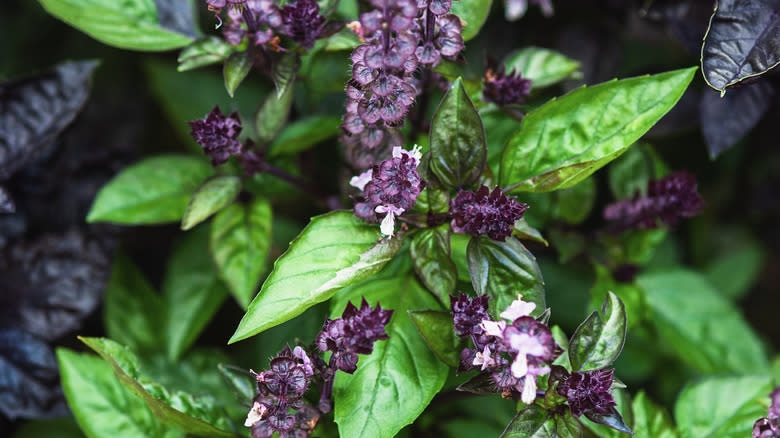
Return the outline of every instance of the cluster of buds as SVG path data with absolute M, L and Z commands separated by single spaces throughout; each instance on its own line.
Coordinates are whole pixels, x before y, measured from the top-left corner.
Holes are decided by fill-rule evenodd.
M 398 130 L 404 123 L 406 116 L 420 91 L 419 86 L 413 75 L 419 64 L 433 68 L 444 57 L 455 57 L 463 48 L 461 30 L 462 26 L 458 17 L 449 13 L 451 0 L 370 0 L 374 9 L 360 15 L 360 23 L 351 26 L 365 43 L 357 47 L 352 54 L 352 75 L 346 87 L 346 111 L 342 126 L 343 130 L 342 141 L 345 145 L 347 158 L 356 169 L 365 169 L 376 162 L 386 158 L 390 147 L 402 144 L 402 136 Z
M 462 338 L 471 338 L 475 348 L 462 350 L 459 371 L 470 371 L 476 369 L 489 373 L 497 389 L 506 397 L 518 392 L 523 402 L 529 404 L 533 402 L 537 395 L 537 376 L 549 374 L 551 370 L 550 366 L 561 351 L 554 341 L 550 329 L 529 315 L 536 307 L 535 303 L 524 302 L 521 295 L 505 310 L 499 315 L 502 320 L 494 321 L 489 318 L 487 308 L 488 297 L 483 296 L 472 299 L 462 293 L 459 297 L 451 296 L 452 312 L 456 335 Z
M 389 338 L 385 330 L 394 311 L 381 308 L 378 304 L 373 310 L 364 298 L 359 309 L 349 302 L 341 318 L 326 321 L 321 332 L 316 336 L 315 345 L 321 352 L 332 351 L 330 362 L 326 364 L 317 354 L 310 357 L 300 345 L 291 350 L 287 345 L 275 358 L 271 359 L 269 369 L 260 373 L 251 372 L 257 381 L 257 393 L 244 425 L 251 428 L 251 437 L 256 438 L 270 438 L 276 432 L 280 438 L 304 438 L 309 436 L 321 416 L 332 410 L 332 395 L 335 373 L 340 370 L 352 374 L 357 368 L 358 354 L 370 354 L 376 341 Z M 321 396 L 317 407 L 305 403 L 304 397 L 314 378 L 321 379 Z
M 768 410 L 768 416 L 761 418 L 754 423 L 753 432 L 753 438 L 780 438 L 780 387 L 777 387 L 769 396 L 771 400 L 771 404 Z
M 450 213 L 453 218 L 453 229 L 457 232 L 465 232 L 475 236 L 486 235 L 492 239 L 502 241 L 511 235 L 515 222 L 521 219 L 528 206 L 517 202 L 514 197 L 506 196 L 499 187 L 495 187 L 492 192 L 484 184 L 475 192 L 464 190 L 459 192 L 455 198 L 451 200 Z
M 422 156 L 417 145 L 411 151 L 407 151 L 398 146 L 393 148 L 392 157 L 376 165 L 359 175 L 352 178 L 349 184 L 362 191 L 362 199 L 353 206 L 355 215 L 370 222 L 381 222 L 380 230 L 383 235 L 392 236 L 395 229 L 395 218 L 414 207 L 417 198 L 425 185 L 417 171 Z
M 242 143 L 238 138 L 243 128 L 238 113 L 234 112 L 227 116 L 222 113 L 218 105 L 202 120 L 197 120 L 188 122 L 191 128 L 190 134 L 196 142 L 200 144 L 205 154 L 210 157 L 213 167 L 226 163 L 230 156 L 234 156 L 244 168 L 248 176 L 262 171 L 263 161 L 253 148 L 253 143 L 250 139 Z
M 648 184 L 647 196 L 636 195 L 633 199 L 624 200 L 608 205 L 604 211 L 604 218 L 611 222 L 612 229 L 619 231 L 636 228 L 643 229 L 657 228 L 659 219 L 667 225 L 675 225 L 679 217 L 690 217 L 700 213 L 705 203 L 698 192 L 695 176 L 685 171 L 679 171 L 657 180 L 651 180 Z
M 525 98 L 529 95 L 531 87 L 531 80 L 523 78 L 520 72 L 514 71 L 507 73 L 504 65 L 489 59 L 487 63 L 485 74 L 483 81 L 484 85 L 482 99 L 488 102 L 492 102 L 500 106 L 511 105 L 521 105 L 525 103 Z
M 610 391 L 613 383 L 614 370 L 606 368 L 584 372 L 575 372 L 570 374 L 564 367 L 553 365 L 550 378 L 550 382 L 558 381 L 557 393 L 566 398 L 571 412 L 576 418 L 584 414 L 587 416 L 591 415 L 606 416 L 612 415 L 617 405 Z

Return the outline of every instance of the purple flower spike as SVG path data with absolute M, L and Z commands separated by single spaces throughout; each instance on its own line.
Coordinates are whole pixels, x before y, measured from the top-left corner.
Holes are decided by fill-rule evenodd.
M 484 184 L 476 192 L 468 191 L 461 191 L 451 202 L 451 213 L 453 217 L 455 227 L 475 236 L 487 234 L 493 240 L 503 241 L 511 235 L 515 222 L 520 219 L 529 206 L 516 202 L 514 197 L 508 197 L 497 187 L 491 192 Z
M 389 339 L 384 327 L 390 322 L 393 311 L 382 309 L 378 303 L 375 309 L 371 309 L 364 297 L 360 309 L 349 303 L 341 317 L 333 320 L 327 319 L 322 330 L 317 336 L 315 343 L 318 349 L 322 351 L 332 351 L 330 366 L 351 374 L 356 370 L 358 358 L 357 354 L 371 354 L 375 341 Z
M 705 204 L 697 189 L 696 176 L 684 171 L 679 171 L 657 180 L 651 180 L 648 184 L 647 197 L 636 196 L 632 199 L 624 200 L 608 205 L 604 211 L 604 218 L 611 222 L 614 230 L 619 231 L 635 228 L 644 229 L 650 229 L 658 227 L 658 219 L 669 225 L 675 225 L 679 217 L 690 217 L 700 213 Z
M 778 386 L 769 396 L 771 400 L 771 404 L 768 410 L 768 417 L 761 418 L 755 422 L 753 430 L 753 438 L 780 438 L 780 386 Z
M 484 79 L 483 98 L 486 101 L 495 103 L 500 106 L 512 104 L 525 104 L 525 98 L 529 95 L 531 85 L 531 80 L 526 79 L 518 72 L 513 72 L 506 74 L 504 65 L 500 65 L 496 67 L 491 66 L 486 70 Z
M 191 128 L 190 134 L 203 148 L 205 154 L 211 157 L 212 165 L 215 166 L 225 163 L 230 155 L 237 155 L 241 153 L 242 149 L 242 145 L 238 138 L 242 128 L 237 111 L 228 116 L 224 116 L 217 105 L 206 117 L 205 120 L 197 120 L 188 122 Z
M 609 391 L 612 385 L 614 369 L 601 369 L 582 373 L 576 372 L 569 375 L 564 375 L 557 389 L 558 393 L 567 398 L 572 414 L 578 417 L 588 412 L 600 415 L 610 415 L 616 404 L 613 397 Z
M 294 3 L 285 5 L 281 11 L 282 20 L 284 24 L 284 32 L 302 47 L 306 49 L 311 49 L 314 45 L 315 40 L 319 37 L 322 32 L 325 18 L 319 14 L 319 6 L 314 0 L 298 0 Z
M 462 338 L 481 335 L 483 331 L 479 324 L 484 320 L 489 319 L 488 308 L 488 303 L 489 297 L 486 295 L 482 295 L 472 298 L 465 294 L 461 293 L 458 297 L 450 296 L 451 300 L 451 310 L 453 317 L 454 327 L 456 335 Z

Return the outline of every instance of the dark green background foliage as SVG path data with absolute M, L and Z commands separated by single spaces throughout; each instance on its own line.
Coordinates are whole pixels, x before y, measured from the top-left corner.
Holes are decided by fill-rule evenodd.
M 422 125 L 403 131 L 426 152 L 420 171 L 429 182 L 412 214 L 443 214 L 457 189 L 499 185 L 530 207 L 507 242 L 453 233 L 448 220 L 379 240 L 379 227 L 354 217 L 345 182 L 354 172 L 345 166 L 338 138 L 354 35 L 342 30 L 299 59 L 285 53 L 266 76 L 251 68 L 248 58 L 217 37 L 203 0 L 164 1 L 169 20 L 160 24 L 153 0 L 6 0 L 0 18 L 0 83 L 29 76 L 70 60 L 98 60 L 84 108 L 69 128 L 40 121 L 29 151 L 18 130 L 0 134 L 0 187 L 13 195 L 18 213 L 0 216 L 0 336 L 19 338 L 0 347 L 0 407 L 14 406 L 20 418 L 0 417 L 0 435 L 18 438 L 248 436 L 243 423 L 254 388 L 240 368 L 262 370 L 286 343 L 311 344 L 326 317 L 335 318 L 363 297 L 394 311 L 385 341 L 378 342 L 353 375 L 338 373 L 334 387 L 335 410 L 322 418 L 316 436 L 623 437 L 627 435 L 568 412 L 542 409 L 555 401 L 552 393 L 529 408 L 495 394 L 478 396 L 455 389 L 475 375 L 454 373 L 466 342 L 453 336 L 449 295 L 459 291 L 488 294 L 494 317 L 520 294 L 537 306 L 532 316 L 549 317 L 555 341 L 567 350 L 555 363 L 575 372 L 614 367 L 619 415 L 599 421 L 634 430 L 640 438 L 748 437 L 754 420 L 766 414 L 767 395 L 780 381 L 779 268 L 780 264 L 780 151 L 777 146 L 780 111 L 777 41 L 777 0 L 758 0 L 750 11 L 724 0 L 711 21 L 711 1 L 553 1 L 556 15 L 546 19 L 534 5 L 518 23 L 505 21 L 502 1 L 460 0 L 452 8 L 465 21 L 463 63 L 444 62 L 436 71 L 451 84 L 430 94 Z M 648 182 L 683 168 L 696 175 L 706 206 L 702 215 L 659 229 L 609 233 L 601 212 L 607 204 L 646 193 Z M 263 144 L 270 164 L 313 184 L 322 196 L 313 196 L 267 173 L 245 178 L 237 161 L 214 169 L 189 134 L 188 121 L 203 118 L 217 103 L 225 114 L 239 112 L 246 137 Z M 525 106 L 507 109 L 480 100 L 486 54 L 534 81 Z M 87 89 L 49 91 L 73 83 L 57 78 L 37 93 L 75 113 Z M 358 1 L 319 1 L 341 19 L 356 19 Z M 0 89 L 0 124 L 17 116 L 5 102 L 19 84 Z M 626 264 L 638 268 L 633 278 L 621 275 Z M 52 332 L 45 321 L 60 321 L 61 328 Z M 744 23 L 758 23 L 771 31 L 763 33 Z M 737 49 L 728 41 L 750 41 Z

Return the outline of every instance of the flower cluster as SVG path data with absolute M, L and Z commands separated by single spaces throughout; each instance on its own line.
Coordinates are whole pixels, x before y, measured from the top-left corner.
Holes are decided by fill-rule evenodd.
M 281 11 L 284 33 L 301 46 L 306 49 L 311 49 L 314 45 L 315 40 L 322 35 L 325 22 L 325 17 L 319 15 L 319 5 L 313 0 L 298 0 L 293 3 L 285 5 Z
M 753 438 L 780 438 L 780 385 L 770 394 L 771 404 L 768 410 L 768 416 L 761 418 L 755 422 L 753 429 Z
M 529 315 L 537 307 L 534 303 L 522 301 L 521 295 L 504 311 L 500 315 L 503 321 L 494 321 L 486 318 L 474 325 L 474 321 L 487 314 L 487 299 L 482 297 L 471 299 L 463 294 L 459 297 L 451 296 L 453 319 L 458 328 L 456 333 L 462 337 L 470 337 L 476 349 L 464 349 L 461 354 L 460 372 L 479 369 L 490 374 L 494 384 L 503 394 L 520 393 L 522 402 L 529 404 L 536 399 L 537 376 L 548 374 L 551 370 L 550 365 L 560 353 L 560 349 L 555 343 L 549 328 Z
M 379 222 L 379 217 L 383 216 L 380 229 L 383 235 L 389 236 L 393 235 L 395 227 L 395 217 L 414 207 L 416 200 L 425 184 L 416 170 L 422 156 L 417 145 L 410 152 L 398 147 L 393 148 L 392 158 L 384 161 L 350 180 L 350 184 L 363 192 L 363 200 L 355 204 L 354 211 L 356 216 L 372 222 Z
M 610 391 L 612 385 L 614 370 L 610 369 L 602 369 L 584 372 L 585 373 L 576 372 L 569 374 L 565 368 L 553 365 L 553 372 L 550 379 L 551 383 L 556 380 L 560 382 L 557 388 L 557 393 L 566 398 L 572 414 L 576 417 L 593 414 L 603 416 L 611 415 L 617 405 Z
M 476 192 L 468 191 L 460 191 L 455 198 L 451 200 L 450 212 L 453 217 L 453 227 L 456 231 L 461 230 L 473 235 L 488 235 L 491 239 L 503 241 L 511 235 L 515 222 L 520 219 L 529 206 L 525 204 L 516 202 L 514 197 L 505 196 L 499 187 L 495 187 L 492 193 L 484 184 Z
M 514 21 L 524 16 L 528 8 L 528 0 L 505 0 L 505 16 L 507 20 Z M 553 15 L 554 11 L 551 0 L 529 0 L 541 9 L 542 13 L 545 17 L 549 17 Z
M 420 87 L 413 75 L 420 63 L 431 68 L 439 63 L 442 57 L 454 57 L 464 48 L 461 33 L 462 26 L 458 17 L 449 13 L 451 0 L 369 0 L 374 9 L 360 15 L 360 22 L 352 27 L 365 43 L 357 47 L 352 54 L 352 76 L 346 87 L 346 112 L 342 125 L 343 130 L 342 141 L 346 147 L 346 156 L 355 168 L 364 169 L 386 156 L 381 152 L 389 148 L 379 148 L 380 144 L 390 147 L 402 144 L 402 136 L 398 130 L 404 123 L 405 117 L 420 91 Z M 370 152 L 377 149 L 383 150 L 378 152 Z
M 253 400 L 253 405 L 245 421 L 245 426 L 251 428 L 251 434 L 253 438 L 269 438 L 276 432 L 282 437 L 307 437 L 320 415 L 319 411 L 304 403 L 302 399 L 309 386 L 309 381 L 314 372 L 312 362 L 306 353 L 300 346 L 292 350 L 287 345 L 277 356 L 271 360 L 269 369 L 260 373 L 253 373 L 257 381 L 257 389 L 258 393 Z
M 202 146 L 204 153 L 210 157 L 213 165 L 216 166 L 225 163 L 231 155 L 237 155 L 241 154 L 243 148 L 241 142 L 237 139 L 243 129 L 237 112 L 234 112 L 226 117 L 216 105 L 215 108 L 208 114 L 204 120 L 197 120 L 188 122 L 191 128 L 190 134 L 194 139 L 198 143 Z
M 685 171 L 679 171 L 657 180 L 651 180 L 648 185 L 647 196 L 641 197 L 637 194 L 633 199 L 625 200 L 608 205 L 604 211 L 604 218 L 611 222 L 613 228 L 619 231 L 634 228 L 649 229 L 658 227 L 658 219 L 669 225 L 675 225 L 679 217 L 689 217 L 698 214 L 704 206 L 704 201 L 698 192 L 695 176 Z
M 257 394 L 253 399 L 253 404 L 246 418 L 245 426 L 250 427 L 252 438 L 269 438 L 277 432 L 280 438 L 304 438 L 309 436 L 321 416 L 332 410 L 332 393 L 335 374 L 340 370 L 351 374 L 357 369 L 358 354 L 371 354 L 375 341 L 389 339 L 384 327 L 390 322 L 393 311 L 384 309 L 378 304 L 373 310 L 364 298 L 359 309 L 350 302 L 340 318 L 325 321 L 322 331 L 316 336 L 315 345 L 321 352 L 332 351 L 330 362 L 326 364 L 317 354 L 310 355 L 298 345 L 292 351 L 287 345 L 270 363 L 269 369 L 260 373 L 251 372 L 257 382 Z M 316 377 L 322 390 L 317 408 L 308 404 L 302 399 Z
M 531 80 L 523 78 L 520 72 L 512 72 L 507 75 L 504 64 L 500 64 L 496 66 L 491 66 L 487 68 L 485 73 L 483 93 L 483 99 L 501 106 L 513 104 L 525 104 L 525 98 L 529 95 L 531 85 Z
M 373 350 L 373 346 L 376 341 L 389 338 L 384 329 L 390 319 L 394 311 L 382 309 L 378 304 L 373 310 L 364 298 L 359 309 L 350 302 L 347 306 L 341 317 L 333 320 L 327 319 L 322 330 L 318 335 L 315 342 L 318 349 L 323 352 L 331 351 L 330 366 L 336 369 L 352 374 L 356 370 L 358 358 L 357 354 L 370 354 Z

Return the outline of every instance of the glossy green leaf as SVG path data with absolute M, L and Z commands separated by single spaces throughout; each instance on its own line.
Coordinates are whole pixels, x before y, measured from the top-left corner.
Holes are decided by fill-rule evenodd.
M 556 431 L 558 438 L 582 438 L 583 432 L 581 423 L 572 415 L 570 410 L 564 408 L 563 414 L 557 414 L 554 418 L 556 427 Z
M 492 5 L 492 0 L 459 0 L 452 2 L 450 13 L 457 15 L 464 24 L 461 33 L 464 41 L 470 40 L 476 36 L 486 21 Z
M 353 50 L 361 44 L 360 40 L 356 34 L 349 29 L 345 27 L 331 36 L 326 40 L 326 44 L 323 50 L 328 51 Z
M 448 311 L 428 310 L 416 310 L 414 311 L 409 311 L 410 318 L 430 349 L 437 358 L 449 366 L 455 368 L 457 367 L 460 361 L 460 353 L 465 347 L 464 343 L 454 334 L 454 326 L 452 314 Z
M 188 36 L 165 29 L 160 25 L 155 0 L 126 0 L 121 2 L 114 0 L 38 0 L 46 11 L 57 18 L 106 44 L 125 49 L 148 51 L 164 51 L 184 47 L 193 40 Z
M 487 105 L 479 110 L 486 131 L 487 153 L 487 158 L 488 166 L 492 169 L 499 169 L 501 155 L 507 142 L 514 134 L 520 130 L 521 122 L 514 118 L 509 113 L 494 105 Z
M 438 227 L 420 230 L 412 239 L 411 246 L 411 256 L 418 276 L 427 289 L 433 293 L 441 303 L 448 307 L 450 295 L 454 293 L 457 280 L 457 269 L 451 257 L 449 225 L 443 225 Z
M 331 304 L 331 318 L 340 316 L 348 300 L 357 303 L 364 296 L 373 307 L 378 302 L 385 308 L 394 310 L 392 317 L 386 328 L 389 339 L 375 342 L 372 354 L 360 357 L 355 374 L 337 373 L 334 386 L 334 418 L 339 428 L 339 435 L 344 438 L 372 437 L 381 438 L 393 437 L 402 428 L 416 419 L 444 384 L 449 370 L 447 366 L 436 358 L 417 331 L 408 313 L 411 309 L 442 308 L 433 297 L 416 281 L 407 256 L 397 258 L 381 272 L 363 282 L 342 290 Z
M 177 60 L 179 64 L 177 70 L 181 72 L 190 70 L 205 66 L 223 62 L 235 49 L 235 47 L 226 42 L 224 39 L 213 36 L 205 36 L 193 42 L 187 46 L 181 51 Z
M 513 236 L 523 240 L 530 240 L 538 242 L 544 244 L 545 246 L 549 246 L 548 242 L 536 228 L 530 226 L 525 219 L 526 218 L 522 218 L 514 224 L 513 232 Z
M 270 203 L 265 198 L 257 197 L 246 204 L 233 204 L 218 213 L 211 224 L 210 247 L 213 259 L 218 269 L 219 275 L 229 287 L 232 294 L 243 308 L 247 307 L 256 293 L 261 274 L 266 268 L 266 261 L 271 243 L 272 221 L 272 212 Z
M 285 87 L 283 93 L 280 94 L 272 92 L 268 94 L 262 104 L 258 109 L 254 116 L 256 132 L 259 138 L 264 144 L 274 139 L 284 126 L 287 121 L 293 99 L 293 87 Z
M 230 97 L 233 97 L 237 88 L 250 72 L 253 65 L 253 59 L 249 51 L 238 51 L 230 54 L 224 63 L 223 72 L 225 87 Z
M 160 335 L 163 331 L 165 322 L 162 317 L 164 313 L 164 306 L 161 298 L 144 276 L 127 256 L 122 252 L 118 252 L 115 257 L 109 281 L 106 287 L 103 310 L 103 319 L 107 335 L 122 343 L 138 350 L 163 350 L 165 341 L 160 339 Z
M 453 83 L 442 100 L 433 117 L 430 133 L 431 169 L 441 182 L 452 187 L 466 187 L 476 182 L 484 170 L 486 163 L 487 151 L 485 130 L 480 117 L 477 111 L 463 86 L 461 78 L 457 78 Z
M 319 143 L 336 136 L 340 133 L 341 118 L 337 117 L 316 115 L 301 119 L 289 124 L 282 130 L 269 147 L 268 152 L 269 157 L 280 155 L 295 154 L 303 151 Z
M 142 375 L 139 370 L 137 357 L 125 347 L 113 341 L 103 338 L 79 338 L 86 344 L 100 355 L 111 366 L 117 379 L 128 389 L 143 400 L 157 419 L 163 423 L 179 428 L 189 434 L 208 436 L 219 436 L 230 437 L 235 435 L 229 431 L 233 428 L 223 410 L 212 396 L 205 395 L 195 396 L 179 391 L 171 391 Z
M 765 417 L 767 413 L 768 394 L 773 390 L 773 384 L 767 376 L 735 376 L 733 377 L 711 377 L 693 384 L 682 391 L 675 405 L 674 414 L 682 438 L 698 438 L 702 437 L 723 438 L 742 438 L 751 436 L 753 425 L 758 418 Z
M 213 173 L 211 166 L 202 158 L 172 155 L 147 158 L 123 170 L 103 187 L 98 193 L 87 216 L 87 222 L 106 222 L 129 225 L 169 223 L 181 220 L 193 191 L 202 181 Z
M 571 59 L 560 53 L 552 50 L 538 47 L 526 47 L 509 54 L 503 62 L 507 72 L 515 71 L 521 73 L 524 78 L 532 80 L 531 90 L 546 87 L 567 79 L 578 77 L 579 62 Z
M 161 340 L 158 333 L 158 344 L 164 339 L 166 344 L 168 357 L 173 363 L 194 342 L 224 301 L 228 294 L 227 289 L 219 279 L 217 270 L 209 255 L 209 228 L 201 227 L 188 233 L 184 237 L 175 247 L 168 261 L 162 290 L 165 303 L 165 336 Z
M 218 365 L 218 369 L 224 380 L 228 384 L 238 400 L 251 400 L 257 393 L 257 381 L 245 370 L 240 371 L 228 365 L 220 363 Z
M 57 355 L 63 389 L 69 405 L 79 425 L 86 436 L 90 438 L 145 438 L 150 437 L 173 438 L 184 438 L 185 432 L 160 424 L 144 402 L 117 380 L 110 366 L 98 357 L 88 354 L 80 354 L 64 348 L 58 348 Z
M 573 370 L 580 372 L 603 368 L 612 364 L 621 352 L 625 341 L 627 320 L 624 303 L 614 293 L 608 292 L 607 297 L 602 305 L 601 314 L 594 311 L 576 330 L 569 342 L 568 353 Z
M 206 219 L 233 201 L 241 189 L 241 179 L 232 175 L 223 175 L 209 178 L 200 185 L 193 193 L 187 206 L 182 219 L 181 229 L 188 230 Z
M 499 185 L 518 191 L 547 192 L 573 186 L 621 154 L 676 104 L 695 74 L 695 67 L 654 75 L 611 81 L 587 88 L 583 87 L 550 102 L 526 115 L 521 129 L 509 140 L 501 158 Z
M 638 276 L 636 282 L 645 292 L 646 299 L 653 313 L 652 321 L 659 333 L 663 342 L 674 350 L 682 361 L 707 374 L 735 372 L 746 373 L 767 373 L 769 368 L 766 352 L 758 337 L 735 308 L 698 273 L 680 268 L 644 273 Z
M 631 329 L 634 326 L 645 319 L 648 315 L 647 303 L 645 302 L 644 291 L 633 282 L 619 282 L 614 279 L 611 271 L 605 266 L 598 264 L 594 264 L 595 275 L 596 279 L 591 291 L 591 308 L 596 309 L 607 297 L 608 292 L 613 292 L 623 303 L 625 307 L 627 320 L 627 329 Z
M 648 398 L 646 394 L 642 391 L 635 396 L 632 404 L 632 408 L 634 419 L 633 429 L 635 432 L 634 438 L 680 438 L 671 419 L 666 411 L 660 406 L 656 404 Z
M 532 405 L 522 408 L 506 427 L 505 431 L 501 434 L 500 438 L 557 438 L 556 426 L 553 414 L 536 405 Z
M 293 318 L 315 304 L 328 300 L 338 289 L 358 282 L 378 272 L 400 248 L 403 237 L 380 239 L 377 225 L 368 224 L 354 216 L 351 211 L 336 211 L 312 218 L 310 223 L 290 245 L 289 249 L 274 263 L 274 269 L 249 307 L 229 343 L 244 339 Z
M 272 75 L 272 79 L 275 85 L 277 94 L 277 99 L 281 99 L 284 94 L 286 94 L 293 85 L 301 67 L 301 60 L 297 55 L 291 54 L 283 54 L 275 60 Z
M 718 0 L 707 30 L 701 52 L 701 62 L 703 75 L 707 83 L 713 88 L 725 94 L 727 88 L 735 85 L 747 79 L 765 74 L 780 64 L 780 54 L 777 49 L 780 44 L 780 17 L 777 0 L 754 0 L 747 2 L 736 0 Z
M 537 303 L 531 316 L 539 316 L 546 309 L 544 281 L 535 257 L 516 239 L 511 237 L 504 242 L 495 241 L 484 236 L 480 238 L 472 238 L 467 249 L 468 268 L 474 290 L 479 294 L 486 294 L 490 297 L 489 304 L 490 314 L 496 316 L 502 312 L 521 294 L 524 301 Z

